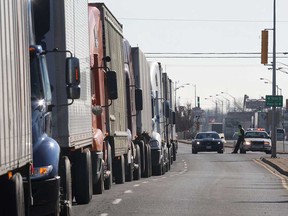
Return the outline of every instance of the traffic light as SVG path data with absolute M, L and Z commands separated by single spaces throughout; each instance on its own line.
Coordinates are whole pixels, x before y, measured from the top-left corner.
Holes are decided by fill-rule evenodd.
M 198 95 L 197 100 L 197 107 L 201 108 L 200 107 L 200 97 Z
M 268 31 L 266 30 L 262 30 L 261 40 L 262 38 L 261 45 L 261 64 L 267 64 L 268 62 Z

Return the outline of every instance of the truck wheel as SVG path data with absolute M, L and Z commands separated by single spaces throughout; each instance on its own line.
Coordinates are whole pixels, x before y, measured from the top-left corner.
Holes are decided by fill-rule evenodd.
M 127 182 L 131 182 L 133 179 L 133 175 L 134 163 L 135 161 L 131 159 L 131 161 L 130 159 L 131 163 L 128 163 L 128 154 L 127 154 L 124 156 L 125 160 L 125 181 Z
M 163 159 L 162 159 L 160 164 L 156 165 L 152 167 L 152 174 L 158 176 L 162 175 L 163 173 L 164 175 L 164 171 L 163 166 L 164 168 L 163 163 Z
M 102 194 L 104 190 L 104 172 L 102 168 L 101 171 L 100 176 L 96 184 L 94 185 L 93 186 L 93 194 Z
M 165 171 L 167 172 L 171 169 L 169 168 L 170 166 L 170 150 L 171 149 L 167 148 L 167 157 L 165 167 Z
M 152 162 L 151 149 L 150 145 L 147 145 L 148 160 L 148 167 L 149 173 L 148 177 L 152 176 Z
M 176 148 L 176 144 L 174 143 L 172 144 L 173 152 L 173 161 L 176 161 L 176 154 L 177 156 L 176 152 L 177 154 Z
M 173 142 L 170 148 L 170 165 L 172 165 L 174 160 L 173 157 L 174 152 L 173 149 Z
M 138 145 L 140 150 L 141 159 L 140 164 L 141 162 L 141 177 L 145 177 L 145 170 L 147 169 L 146 166 L 146 157 L 147 159 L 146 153 L 145 144 L 143 140 L 141 140 L 137 142 L 136 145 Z
M 123 154 L 122 156 L 121 154 L 120 159 L 114 159 L 113 164 L 113 168 L 114 172 L 113 172 L 115 175 L 115 183 L 117 184 L 121 184 L 125 183 L 125 160 Z
M 59 168 L 60 174 L 60 187 L 62 188 L 61 195 L 61 208 L 60 215 L 63 216 L 68 216 L 72 215 L 72 189 L 71 170 L 71 166 L 70 161 L 68 157 L 65 156 L 60 159 L 60 170 Z
M 92 170 L 93 194 L 102 194 L 104 189 L 104 179 L 103 166 L 102 162 L 98 160 L 97 153 L 95 152 L 91 152 L 91 160 Z M 98 172 L 100 172 L 99 175 L 99 179 L 98 176 Z M 98 163 L 100 163 L 99 165 L 98 167 Z M 99 166 L 99 171 L 98 169 Z
M 80 204 L 88 204 L 92 198 L 92 186 L 93 188 L 92 181 L 92 175 L 91 158 L 91 154 L 89 149 L 83 149 L 85 150 L 81 153 L 76 153 L 76 158 L 74 166 L 75 168 L 75 174 L 73 184 L 75 188 L 75 198 L 77 203 Z
M 133 179 L 135 180 L 139 180 L 141 177 L 141 156 L 142 156 L 140 152 L 140 147 L 137 145 L 135 145 L 136 151 L 136 155 L 135 162 L 138 166 L 138 167 L 135 171 L 134 169 L 133 175 Z
M 24 193 L 23 182 L 22 177 L 20 173 L 15 173 L 12 178 L 11 180 L 4 180 L 0 183 L 2 188 L 0 188 L 1 192 L 0 197 L 1 204 L 0 209 L 0 215 L 7 216 L 24 216 L 25 214 L 25 206 Z
M 196 151 L 193 147 L 192 150 L 192 154 L 197 154 L 198 153 L 197 150 Z
M 142 177 L 145 177 L 146 178 L 151 176 L 151 153 L 150 146 L 147 144 L 144 145 L 145 157 L 145 168 L 143 174 L 142 172 Z
M 107 156 L 108 156 L 107 160 L 106 164 L 107 162 L 106 173 L 107 171 L 109 172 L 108 176 L 105 177 L 104 182 L 104 186 L 105 190 L 107 190 L 111 189 L 112 183 L 113 185 L 113 179 L 112 166 L 112 162 L 111 147 L 109 143 L 107 146 Z

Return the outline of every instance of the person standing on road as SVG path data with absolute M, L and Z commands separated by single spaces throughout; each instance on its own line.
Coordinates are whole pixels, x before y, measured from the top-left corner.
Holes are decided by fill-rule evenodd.
M 234 149 L 235 150 L 231 152 L 234 154 L 237 154 L 240 147 L 240 145 L 244 140 L 244 134 L 245 132 L 242 126 L 242 125 L 239 124 L 238 127 L 239 130 L 238 135 L 238 139 Z

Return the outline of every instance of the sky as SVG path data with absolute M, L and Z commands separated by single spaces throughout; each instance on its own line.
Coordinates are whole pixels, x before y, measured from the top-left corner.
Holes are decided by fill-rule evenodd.
M 170 78 L 179 86 L 189 83 L 176 91 L 178 103 L 182 105 L 189 103 L 195 104 L 195 94 L 200 97 L 200 105 L 204 108 L 214 107 L 216 101 L 221 102 L 235 101 L 243 102 L 245 93 L 251 99 L 259 99 L 272 94 L 272 73 L 271 66 L 262 65 L 259 54 L 254 55 L 250 53 L 261 53 L 261 31 L 269 28 L 269 52 L 273 52 L 273 0 L 180 0 L 176 1 L 168 0 L 147 0 L 143 1 L 137 0 L 103 0 L 105 4 L 123 26 L 124 37 L 128 40 L 133 47 L 138 46 L 146 55 L 149 61 L 159 61 Z M 276 0 L 276 51 L 281 53 L 288 52 L 288 0 Z M 287 72 L 276 71 L 276 82 L 278 93 L 282 92 L 284 100 L 282 105 L 286 105 L 285 101 L 288 96 L 288 55 L 278 55 L 276 67 Z M 228 53 L 247 53 L 238 56 L 246 58 L 226 58 L 237 56 Z M 168 53 L 180 53 L 177 58 L 173 58 Z M 272 54 L 267 61 L 272 63 Z M 209 53 L 225 53 L 221 54 L 207 54 Z M 157 57 L 155 53 L 161 53 Z

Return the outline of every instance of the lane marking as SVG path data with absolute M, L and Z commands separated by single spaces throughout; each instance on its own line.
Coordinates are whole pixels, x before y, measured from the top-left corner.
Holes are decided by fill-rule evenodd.
M 141 183 L 146 184 L 148 183 L 148 181 L 144 181 Z
M 132 186 L 136 187 L 139 187 L 141 185 L 139 184 L 136 184 Z
M 108 213 L 101 213 L 100 216 L 108 216 Z
M 122 200 L 120 197 L 119 199 L 115 199 L 112 203 L 112 204 L 116 204 L 115 205 L 120 203 Z
M 287 191 L 288 189 L 288 187 L 286 178 L 284 178 L 281 174 L 275 173 L 279 171 L 275 171 L 275 169 L 270 167 L 270 166 L 263 163 L 255 159 L 254 158 L 254 162 L 255 162 L 263 167 L 271 173 L 279 178 L 280 178 L 282 185 Z
M 126 190 L 124 193 L 126 194 L 133 193 L 133 191 L 131 190 Z

